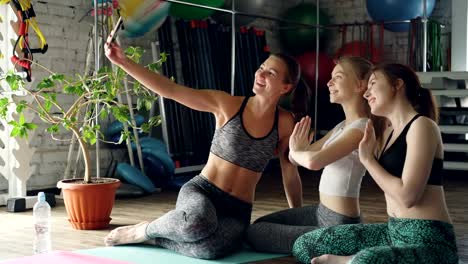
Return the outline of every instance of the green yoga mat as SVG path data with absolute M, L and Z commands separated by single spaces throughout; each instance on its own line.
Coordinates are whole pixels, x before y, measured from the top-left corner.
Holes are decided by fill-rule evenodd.
M 273 254 L 256 252 L 248 249 L 242 249 L 242 250 L 224 258 L 213 260 L 205 260 L 187 257 L 166 249 L 156 247 L 148 245 L 138 245 L 128 246 L 124 246 L 106 247 L 82 250 L 74 251 L 78 253 L 124 261 L 136 264 L 173 264 L 182 263 L 186 264 L 219 263 L 251 263 L 251 262 L 264 260 L 288 256 L 283 254 Z

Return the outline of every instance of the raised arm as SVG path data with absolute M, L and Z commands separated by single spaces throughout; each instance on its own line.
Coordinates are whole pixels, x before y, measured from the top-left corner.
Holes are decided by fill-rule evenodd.
M 289 146 L 289 138 L 294 126 L 294 121 L 292 115 L 284 111 L 281 111 L 279 125 L 280 139 L 278 147 L 279 153 L 278 153 L 280 162 L 283 182 L 283 184 L 288 203 L 291 208 L 298 207 L 302 207 L 302 183 L 296 166 L 290 162 L 288 158 Z
M 319 170 L 328 165 L 346 156 L 354 150 L 358 148 L 360 141 L 364 135 L 362 131 L 356 128 L 351 128 L 346 131 L 336 140 L 324 147 L 323 146 L 325 141 L 329 138 L 333 131 L 328 132 L 326 136 L 319 141 L 309 146 L 306 144 L 309 142 L 310 128 L 310 118 L 308 117 L 296 124 L 295 128 L 290 140 L 290 157 L 298 164 L 310 170 Z
M 215 90 L 199 90 L 180 85 L 161 75 L 153 72 L 146 68 L 134 62 L 126 56 L 118 44 L 114 42 L 110 42 L 110 35 L 105 45 L 105 53 L 111 62 L 117 65 L 146 87 L 160 96 L 174 100 L 186 106 L 195 110 L 214 113 L 216 114 L 222 106 L 224 101 L 229 99 L 230 95 L 224 92 Z
M 432 166 L 438 144 L 438 142 L 441 142 L 439 129 L 435 123 L 429 119 L 423 117 L 414 121 L 410 128 L 406 137 L 407 147 L 407 151 L 403 170 L 401 178 L 391 174 L 382 167 L 370 152 L 375 144 L 375 136 L 371 122 L 367 125 L 365 135 L 360 145 L 360 159 L 372 177 L 383 191 L 402 206 L 409 208 L 413 207 L 423 195 Z

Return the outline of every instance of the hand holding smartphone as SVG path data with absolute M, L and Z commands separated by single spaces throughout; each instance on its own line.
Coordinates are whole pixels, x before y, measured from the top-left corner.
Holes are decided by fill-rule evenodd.
M 110 34 L 109 37 L 111 37 L 111 41 L 110 39 L 109 44 L 115 41 L 117 34 L 123 23 L 122 17 L 119 17 L 119 18 L 116 24 Z

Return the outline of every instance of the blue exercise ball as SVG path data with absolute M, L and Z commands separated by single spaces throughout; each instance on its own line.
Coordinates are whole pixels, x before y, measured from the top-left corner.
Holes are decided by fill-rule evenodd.
M 119 8 L 119 12 L 123 19 L 124 25 L 122 32 L 125 37 L 132 38 L 141 37 L 147 33 L 158 28 L 162 25 L 169 13 L 171 3 L 160 0 L 118 0 Z
M 423 16 L 424 6 L 424 0 L 367 0 L 367 11 L 374 21 L 393 21 L 408 20 Z M 390 24 L 385 24 L 385 28 L 391 31 L 398 32 L 403 32 L 408 31 L 410 27 L 410 23 L 392 23 Z M 426 16 L 428 17 L 431 15 L 435 5 L 436 0 L 427 0 L 426 9 Z

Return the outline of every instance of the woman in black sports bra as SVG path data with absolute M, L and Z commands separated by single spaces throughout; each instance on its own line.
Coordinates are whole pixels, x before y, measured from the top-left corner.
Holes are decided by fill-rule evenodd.
M 387 141 L 377 157 L 375 157 L 376 142 L 374 130 L 371 121 L 367 125 L 365 134 L 359 148 L 360 160 L 378 185 L 384 191 L 389 219 L 387 224 L 362 224 L 341 226 L 318 230 L 308 233 L 296 241 L 293 252 L 298 259 L 305 263 L 421 263 L 458 263 L 457 250 L 454 231 L 445 201 L 445 196 L 442 184 L 443 160 L 443 144 L 437 123 L 438 115 L 434 99 L 430 91 L 421 87 L 420 82 L 415 72 L 407 66 L 399 64 L 382 64 L 373 69 L 365 96 L 371 108 L 372 114 L 386 117 L 391 125 Z

